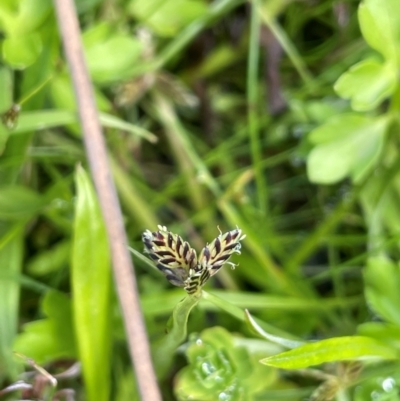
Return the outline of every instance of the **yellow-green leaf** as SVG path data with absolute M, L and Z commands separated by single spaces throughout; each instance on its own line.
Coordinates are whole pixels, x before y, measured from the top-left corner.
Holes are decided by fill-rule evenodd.
M 259 362 L 267 365 L 285 369 L 298 369 L 329 362 L 348 360 L 383 359 L 396 359 L 398 356 L 394 349 L 385 345 L 374 339 L 368 337 L 355 336 L 351 337 L 341 337 L 328 339 L 304 345 L 292 350 L 288 351 L 264 359 Z
M 83 368 L 83 373 L 88 401 L 108 401 L 110 388 L 110 341 L 111 337 L 110 306 L 110 292 L 111 280 L 109 247 L 104 224 L 96 196 L 89 178 L 83 168 L 79 167 L 76 173 L 77 196 L 74 225 L 72 257 L 72 277 L 73 307 L 75 331 L 80 358 Z

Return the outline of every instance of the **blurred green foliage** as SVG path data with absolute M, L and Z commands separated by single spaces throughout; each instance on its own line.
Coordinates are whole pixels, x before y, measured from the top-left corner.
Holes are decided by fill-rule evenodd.
M 250 4 L 239 0 L 120 0 L 114 1 L 76 0 L 84 47 L 131 247 L 155 366 L 165 400 L 300 400 L 310 396 L 315 401 L 332 399 L 363 401 L 367 399 L 398 401 L 400 331 L 399 298 L 400 176 L 399 138 L 400 1 L 394 0 L 332 1 L 253 0 Z M 111 278 L 108 244 L 94 190 L 90 182 L 69 70 L 64 57 L 51 0 L 1 0 L 0 5 L 0 113 L 4 117 L 0 129 L 0 390 L 19 378 L 23 368 L 11 352 L 18 351 L 56 375 L 78 360 L 83 364 L 80 377 L 59 383 L 59 388 L 75 388 L 78 400 L 138 399 L 126 346 L 125 332 Z M 142 256 L 141 232 L 163 224 L 199 250 L 219 234 L 238 227 L 246 234 L 241 255 L 233 258 L 238 268 L 224 267 L 207 285 L 200 297 L 185 298 L 185 291 L 172 285 Z M 363 370 L 347 368 L 354 361 L 362 361 Z

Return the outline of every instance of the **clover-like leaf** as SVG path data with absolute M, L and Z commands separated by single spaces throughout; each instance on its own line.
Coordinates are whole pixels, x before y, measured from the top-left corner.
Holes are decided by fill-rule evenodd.
M 396 87 L 397 81 L 397 71 L 394 63 L 384 63 L 374 60 L 365 60 L 353 66 L 339 78 L 334 87 L 335 91 L 343 98 L 350 99 L 353 110 L 360 111 L 366 111 L 371 110 L 378 106 L 382 101 L 392 94 Z
M 400 52 L 399 48 L 400 38 L 400 2 L 397 0 L 364 0 L 360 5 L 358 11 L 358 17 L 362 34 L 369 45 L 383 55 L 387 61 L 394 63 L 399 69 L 400 65 Z
M 353 113 L 334 116 L 309 134 L 309 140 L 316 145 L 309 154 L 307 162 L 307 171 L 309 179 L 314 183 L 327 184 L 336 183 L 349 175 L 356 182 L 362 180 L 375 164 L 379 157 L 383 148 L 384 140 L 388 119 L 386 118 L 372 118 Z

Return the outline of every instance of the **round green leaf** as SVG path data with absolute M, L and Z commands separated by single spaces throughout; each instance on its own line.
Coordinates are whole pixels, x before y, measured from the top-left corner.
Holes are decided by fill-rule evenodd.
M 94 80 L 100 83 L 107 83 L 127 78 L 130 70 L 136 63 L 141 53 L 141 45 L 139 41 L 127 35 L 115 35 L 104 41 L 100 41 L 90 47 L 86 48 L 85 54 L 89 70 Z
M 197 18 L 198 18 L 207 12 L 207 6 L 205 2 L 200 0 L 150 0 L 146 1 L 136 0 L 132 0 L 129 8 L 134 16 L 144 22 L 157 34 L 161 36 L 173 36 L 179 33 L 180 30 Z
M 359 8 L 358 15 L 361 30 L 365 39 L 371 47 L 379 52 L 384 56 L 386 60 L 394 64 L 399 68 L 400 66 L 400 2 L 397 0 L 364 0 Z
M 331 184 L 339 181 L 347 176 L 352 177 L 356 182 L 362 179 L 371 169 L 379 157 L 382 150 L 386 128 L 387 120 L 383 118 L 377 118 L 373 119 L 361 115 L 353 114 L 344 114 L 333 117 L 326 123 L 316 129 L 309 134 L 309 140 L 316 145 L 309 154 L 307 162 L 307 171 L 310 181 L 321 184 Z
M 42 43 L 41 39 L 39 35 L 35 33 L 31 33 L 31 34 L 23 36 L 13 37 L 7 38 L 4 40 L 2 49 L 5 62 L 11 66 L 16 69 L 24 69 L 34 63 L 39 55 L 42 49 Z
M 379 105 L 383 100 L 393 93 L 397 83 L 396 71 L 393 64 L 389 63 L 383 64 L 374 60 L 365 60 L 353 66 L 337 80 L 334 88 L 339 95 L 346 99 L 350 99 L 352 108 L 357 111 L 365 111 L 373 109 Z

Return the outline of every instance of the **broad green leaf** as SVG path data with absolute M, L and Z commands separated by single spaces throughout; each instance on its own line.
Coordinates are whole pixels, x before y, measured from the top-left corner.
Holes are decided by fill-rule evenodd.
M 24 69 L 29 66 L 33 64 L 37 59 L 39 55 L 42 50 L 43 46 L 41 39 L 39 35 L 34 33 L 32 33 L 24 36 L 20 36 L 8 38 L 4 40 L 2 47 L 3 56 L 6 63 L 15 69 Z
M 364 37 L 367 42 L 371 47 L 379 52 L 384 56 L 386 60 L 394 64 L 398 70 L 400 66 L 400 2 L 397 0 L 365 0 L 359 5 L 358 16 L 361 30 Z
M 259 362 L 267 365 L 285 369 L 298 369 L 329 362 L 349 360 L 382 359 L 397 359 L 398 357 L 394 349 L 372 338 L 357 336 L 351 337 L 343 337 L 333 338 L 303 345 L 295 349 L 273 356 L 264 359 Z
M 105 401 L 109 400 L 110 384 L 110 358 L 111 336 L 110 301 L 111 279 L 109 246 L 104 224 L 96 196 L 89 178 L 83 168 L 78 167 L 76 174 L 77 197 L 74 224 L 72 256 L 72 282 L 74 326 L 79 352 L 80 359 L 82 363 L 88 401 Z
M 12 36 L 15 37 L 30 33 L 41 25 L 50 13 L 52 8 L 52 4 L 51 0 L 20 0 L 14 1 L 15 8 L 6 10 L 6 8 L 0 8 L 0 19 L 3 23 L 8 37 Z
M 388 259 L 383 257 L 376 257 L 368 259 L 368 265 L 364 272 L 365 288 L 365 294 L 369 305 L 379 316 L 389 322 L 400 326 L 400 311 L 399 307 L 400 303 L 400 267 Z
M 307 160 L 307 170 L 308 176 L 311 182 L 322 184 L 330 184 L 335 183 L 349 176 L 357 183 L 364 178 L 375 164 L 379 158 L 383 147 L 385 134 L 387 123 L 387 119 L 383 118 L 371 118 L 356 114 L 342 114 L 329 119 L 326 123 L 317 128 L 309 134 L 309 138 L 310 142 L 316 145 L 311 151 Z
M 356 111 L 365 111 L 374 109 L 384 100 L 394 92 L 397 82 L 397 77 L 396 70 L 393 63 L 387 63 L 383 64 L 374 60 L 365 60 L 353 66 L 339 78 L 334 87 L 335 91 L 343 98 L 350 99 L 352 108 Z
M 112 25 L 108 22 L 103 21 L 93 25 L 83 33 L 82 38 L 85 48 L 89 48 L 95 46 L 99 43 L 105 40 L 111 36 L 114 30 Z
M 14 346 L 15 351 L 34 359 L 36 363 L 43 364 L 61 358 L 77 358 L 77 353 L 73 328 L 71 304 L 69 297 L 59 292 L 53 291 L 49 291 L 45 296 L 42 303 L 42 310 L 47 318 L 28 323 L 23 326 L 23 331 L 16 339 Z
M 155 365 L 158 377 L 164 377 L 167 373 L 173 361 L 173 357 L 179 345 L 186 339 L 187 333 L 187 323 L 189 315 L 193 307 L 197 305 L 200 299 L 200 295 L 194 295 L 192 296 L 187 296 L 178 303 L 175 307 L 172 315 L 168 323 L 168 331 L 164 338 L 157 344 L 153 353 L 154 359 L 158 363 Z M 181 291 L 183 297 L 185 293 Z
M 0 292 L 1 296 L 0 309 L 0 379 L 2 374 L 10 376 L 15 376 L 16 372 L 11 352 L 14 339 L 17 333 L 19 310 L 20 283 L 13 278 L 21 273 L 22 268 L 23 254 L 24 233 L 22 229 L 18 229 L 9 241 L 0 248 L 0 269 L 2 274 L 0 276 Z
M 145 2 L 138 0 L 131 0 L 129 8 L 134 16 L 143 22 L 145 22 L 155 33 L 161 36 L 174 36 L 187 25 L 207 12 L 207 6 L 205 2 L 200 0 L 150 0 Z
M 109 25 L 104 23 L 94 27 L 84 33 L 83 38 L 86 59 L 89 70 L 94 80 L 99 83 L 110 83 L 130 77 L 130 70 L 137 62 L 140 56 L 142 49 L 142 44 L 130 34 L 115 33 L 115 30 Z
M 45 199 L 37 193 L 26 187 L 13 185 L 11 186 L 0 187 L 0 219 L 7 220 L 15 220 L 28 219 L 39 213 L 46 203 Z

